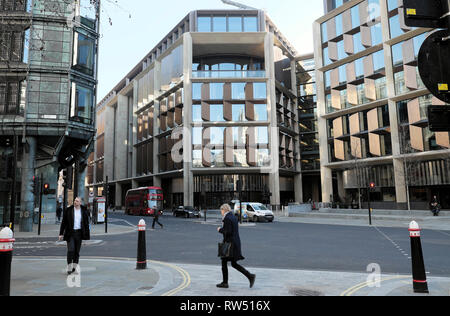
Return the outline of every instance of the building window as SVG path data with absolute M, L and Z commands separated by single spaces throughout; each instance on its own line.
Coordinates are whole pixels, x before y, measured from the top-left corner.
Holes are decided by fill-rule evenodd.
M 96 0 L 75 0 L 78 6 L 76 7 L 77 11 L 76 13 L 82 18 L 80 19 L 82 24 L 89 27 L 93 29 L 96 27 L 96 21 L 98 6 L 98 1 Z
M 198 32 L 211 32 L 211 17 L 198 17 Z
M 24 111 L 25 104 L 26 90 L 26 80 L 21 82 L 0 82 L 0 115 L 23 115 Z
M 201 104 L 193 104 L 192 111 L 192 118 L 193 122 L 202 122 L 201 109 Z
M 197 32 L 259 32 L 258 21 L 258 16 L 200 16 L 197 19 Z
M 0 61 L 3 62 L 24 62 L 28 60 L 28 48 L 27 42 L 29 42 L 29 30 L 22 31 L 0 31 Z
M 232 99 L 235 100 L 245 100 L 245 83 L 232 83 Z
M 87 36 L 78 32 L 75 32 L 74 37 L 74 42 L 73 65 L 74 69 L 78 70 L 88 75 L 94 75 L 95 59 L 95 48 L 96 44 L 94 39 L 90 38 Z
M 242 17 L 238 16 L 230 16 L 228 19 L 228 31 L 231 32 L 242 32 L 243 30 L 242 21 Z
M 245 104 L 233 104 L 232 107 L 232 118 L 234 122 L 237 122 L 246 121 L 245 112 Z
M 73 81 L 72 83 L 71 107 L 70 116 L 71 120 L 78 121 L 82 123 L 91 125 L 93 123 L 92 118 L 92 113 L 94 98 L 94 89 L 87 87 Z
M 266 84 L 265 82 L 259 83 L 261 82 L 255 82 L 254 84 L 253 82 L 254 94 L 254 99 L 267 99 L 267 89 Z
M 224 16 L 215 16 L 217 17 L 213 17 L 213 32 L 227 32 L 227 18 Z
M 19 11 L 24 12 L 22 11 L 30 12 L 32 0 L 1 0 L 0 3 L 0 11 Z

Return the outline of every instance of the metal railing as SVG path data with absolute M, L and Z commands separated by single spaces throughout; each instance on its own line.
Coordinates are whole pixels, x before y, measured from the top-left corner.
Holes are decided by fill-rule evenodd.
M 214 70 L 212 71 L 193 71 L 192 75 L 194 79 L 195 78 L 265 78 L 266 76 L 266 71 L 262 70 L 255 71 L 243 70 Z

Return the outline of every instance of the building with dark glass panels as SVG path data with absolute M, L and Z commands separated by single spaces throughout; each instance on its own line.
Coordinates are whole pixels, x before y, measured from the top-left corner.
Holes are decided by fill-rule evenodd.
M 237 198 L 238 180 L 242 181 L 243 199 L 247 201 L 260 201 L 275 207 L 302 199 L 300 165 L 298 148 L 299 136 L 296 83 L 295 68 L 295 51 L 265 13 L 259 10 L 192 11 L 163 38 L 97 106 L 97 137 L 96 150 L 90 159 L 88 170 L 88 187 L 97 194 L 101 194 L 107 176 L 113 188 L 111 196 L 116 207 L 123 207 L 125 194 L 129 189 L 149 185 L 162 186 L 165 196 L 165 208 L 180 205 L 216 208 Z
M 428 204 L 433 195 L 437 195 L 444 208 L 450 208 L 450 152 L 449 133 L 433 133 L 428 129 L 427 107 L 432 104 L 436 105 L 443 104 L 431 95 L 422 82 L 418 73 L 417 60 L 419 49 L 428 34 L 428 29 L 406 27 L 403 20 L 403 4 L 401 0 L 364 0 L 336 1 L 326 1 L 326 14 L 314 23 L 318 113 L 318 122 L 320 138 L 320 154 L 323 201 L 347 206 L 360 204 L 365 207 L 367 200 L 367 187 L 370 182 L 377 184 L 372 196 L 376 208 L 399 208 L 428 209 Z
M 49 184 L 52 193 L 42 199 L 43 223 L 54 223 L 57 198 L 56 193 L 59 170 L 77 162 L 80 166 L 76 183 L 80 184 L 79 193 L 84 194 L 83 160 L 87 159 L 90 143 L 94 135 L 94 109 L 96 89 L 96 63 L 98 32 L 98 15 L 99 1 L 86 0 L 66 1 L 28 0 L 2 0 L 0 4 L 0 213 L 0 225 L 9 225 L 12 211 L 15 215 L 15 221 L 23 232 L 32 230 L 34 208 L 38 205 L 38 184 L 33 190 L 33 177 L 42 177 L 42 181 Z

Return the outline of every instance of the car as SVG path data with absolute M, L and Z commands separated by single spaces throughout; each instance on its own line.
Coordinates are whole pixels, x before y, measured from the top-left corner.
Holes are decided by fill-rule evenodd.
M 193 207 L 187 206 L 180 206 L 174 210 L 173 211 L 173 216 L 176 217 L 182 216 L 183 217 L 188 218 L 193 217 L 200 218 L 201 216 L 201 215 L 200 211 L 196 208 L 194 209 Z
M 274 216 L 273 212 L 264 205 L 260 203 L 256 202 L 242 202 L 243 213 L 243 217 L 246 218 L 246 217 L 254 222 L 264 221 L 273 222 L 274 220 Z M 240 203 L 236 203 L 234 209 L 235 214 L 239 215 Z

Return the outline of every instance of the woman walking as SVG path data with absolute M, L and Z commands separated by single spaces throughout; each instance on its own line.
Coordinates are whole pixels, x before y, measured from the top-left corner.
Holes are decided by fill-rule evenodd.
M 223 282 L 217 285 L 218 288 L 228 288 L 228 262 L 230 261 L 233 268 L 245 275 L 248 279 L 250 283 L 250 288 L 252 288 L 254 284 L 256 276 L 247 271 L 247 270 L 236 262 L 246 259 L 242 256 L 241 249 L 241 244 L 239 234 L 238 219 L 232 214 L 231 207 L 227 204 L 223 204 L 220 209 L 223 219 L 223 226 L 218 228 L 219 233 L 223 234 L 223 242 L 230 242 L 232 245 L 232 256 L 229 258 L 222 258 L 222 268 Z

